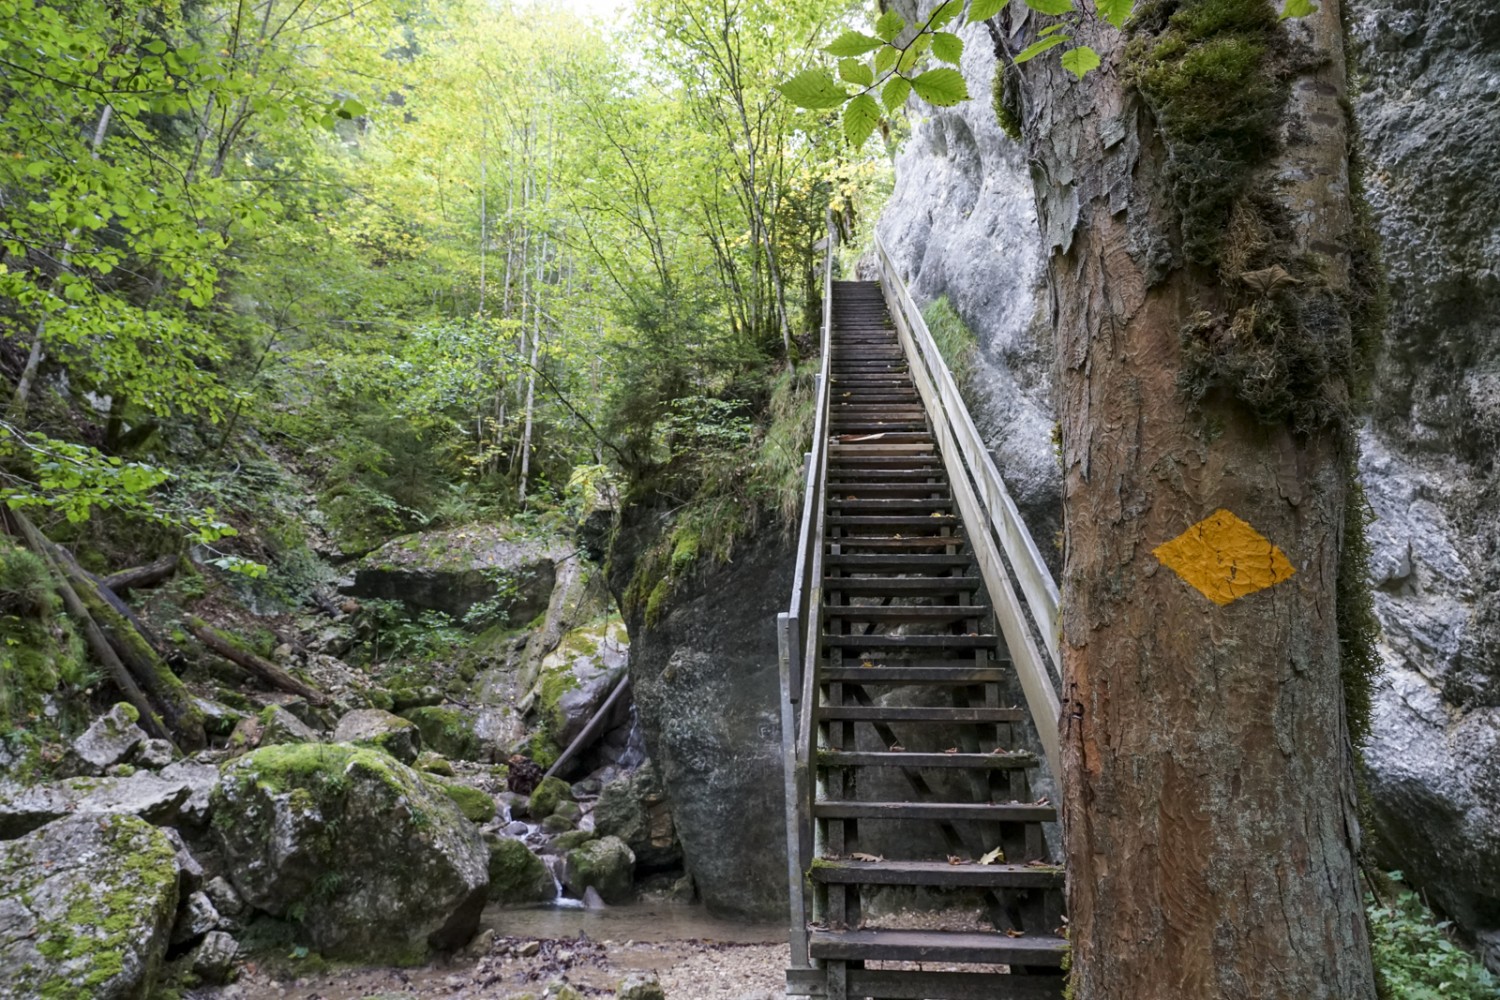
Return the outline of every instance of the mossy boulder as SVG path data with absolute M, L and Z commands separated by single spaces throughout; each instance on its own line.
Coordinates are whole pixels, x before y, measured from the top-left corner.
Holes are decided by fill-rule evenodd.
M 494 798 L 481 790 L 455 782 L 437 782 L 444 791 L 459 807 L 465 816 L 472 822 L 478 824 L 486 823 L 495 817 L 497 810 Z
M 286 708 L 274 704 L 262 710 L 257 718 L 260 729 L 258 744 L 262 746 L 277 744 L 310 743 L 319 741 L 318 733 Z
M 589 842 L 568 852 L 565 859 L 563 883 L 570 892 L 582 898 L 588 888 L 594 888 L 607 903 L 615 904 L 627 902 L 632 896 L 635 856 L 626 843 L 616 837 L 610 836 Z
M 461 619 L 478 603 L 491 604 L 495 614 L 504 614 L 510 622 L 524 623 L 547 609 L 557 574 L 557 563 L 569 555 L 570 549 L 560 541 L 527 537 L 509 524 L 487 524 L 397 537 L 357 562 L 352 581 L 343 591 L 351 596 L 401 601 L 413 611 L 433 610 Z
M 430 774 L 446 777 L 453 777 L 455 773 L 452 763 L 446 758 L 439 754 L 432 751 L 422 751 L 411 765 L 416 769 Z
M 214 800 L 213 829 L 231 881 L 246 902 L 269 915 L 298 924 L 307 944 L 329 958 L 403 963 L 421 961 L 429 947 L 447 951 L 465 944 L 477 927 L 488 884 L 488 852 L 478 830 L 441 786 L 379 751 L 345 744 L 268 746 L 226 764 Z
M 169 838 L 143 820 L 132 816 L 75 817 L 58 820 L 17 840 L 0 843 L 0 970 L 4 970 L 0 996 L 73 1000 L 137 1000 L 153 990 L 166 951 L 178 899 L 179 867 Z
M 560 834 L 553 841 L 553 847 L 558 851 L 564 854 L 597 838 L 596 834 L 592 831 L 578 830 L 571 830 Z
M 422 748 L 422 734 L 414 722 L 386 711 L 372 708 L 352 711 L 344 715 L 337 724 L 333 736 L 335 742 L 374 747 L 384 751 L 405 764 L 413 764 Z
M 461 710 L 450 706 L 430 705 L 408 709 L 401 714 L 415 725 L 420 732 L 423 744 L 445 757 L 462 760 L 476 760 L 481 757 L 482 747 L 474 726 L 474 720 Z
M 618 617 L 612 617 L 568 632 L 557 647 L 542 660 L 538 689 L 537 707 L 546 730 L 560 746 L 566 746 L 588 725 L 628 666 L 629 638 L 623 623 Z
M 679 866 L 682 861 L 682 850 L 665 792 L 654 765 L 648 761 L 632 773 L 619 777 L 604 787 L 594 810 L 595 825 L 600 834 L 618 836 L 631 847 L 641 868 L 648 871 L 661 871 Z
M 556 895 L 556 885 L 545 863 L 520 840 L 498 836 L 489 841 L 489 899 L 509 906 L 552 901 Z
M 571 788 L 568 783 L 558 778 L 550 777 L 542 780 L 533 791 L 529 799 L 528 807 L 529 815 L 535 820 L 541 820 L 551 815 L 561 802 L 570 800 Z

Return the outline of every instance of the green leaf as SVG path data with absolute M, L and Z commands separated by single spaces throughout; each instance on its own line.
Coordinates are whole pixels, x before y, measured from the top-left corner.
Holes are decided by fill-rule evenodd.
M 1098 67 L 1101 61 L 1097 53 L 1090 46 L 1078 46 L 1064 53 L 1061 58 L 1061 64 L 1064 69 L 1081 79 L 1089 72 Z
M 1307 16 L 1315 12 L 1318 8 L 1309 0 L 1288 0 L 1280 16 L 1280 19 L 1299 18 Z
M 877 52 L 874 59 L 876 72 L 883 73 L 890 69 L 896 62 L 900 52 L 892 46 L 886 45 Z
M 932 51 L 934 56 L 941 61 L 956 65 L 960 63 L 964 47 L 962 40 L 957 35 L 946 32 L 938 32 L 933 36 L 932 45 Z
M 1016 55 L 1014 61 L 1018 64 L 1026 62 L 1048 50 L 1064 43 L 1070 40 L 1070 36 L 1058 34 L 1037 42 L 1029 46 Z
M 776 87 L 786 98 L 798 107 L 817 110 L 823 110 L 838 107 L 848 99 L 848 92 L 835 81 L 825 69 L 808 69 Z
M 839 60 L 839 72 L 840 78 L 849 83 L 865 87 L 872 85 L 874 81 L 874 72 L 870 65 L 858 59 L 848 58 Z
M 164 41 L 157 39 L 153 39 L 143 46 L 148 53 L 155 55 L 162 55 L 168 50 L 168 46 Z
M 843 125 L 845 134 L 851 144 L 856 150 L 862 147 L 881 119 L 880 107 L 870 94 L 861 94 L 846 105 L 843 115 Z
M 904 18 L 893 10 L 885 13 L 878 20 L 875 26 L 876 34 L 887 43 L 893 41 L 906 25 Z
M 1072 0 L 1025 0 L 1026 6 L 1040 13 L 1050 15 L 1059 15 L 1071 12 L 1074 8 Z
M 962 10 L 965 0 L 949 0 L 933 11 L 928 19 L 927 26 L 929 30 L 936 31 L 943 28 L 957 17 Z
M 898 75 L 889 79 L 882 89 L 882 102 L 888 114 L 893 113 L 906 102 L 912 91 L 912 84 L 906 79 Z
M 956 105 L 969 97 L 964 78 L 959 71 L 948 67 L 926 71 L 912 79 L 912 85 L 918 97 L 931 104 L 943 107 Z
M 853 30 L 848 30 L 839 35 L 835 40 L 825 47 L 824 51 L 836 57 L 851 57 L 863 55 L 879 47 L 883 44 L 881 40 Z
M 968 18 L 969 23 L 976 23 L 988 20 L 998 14 L 1005 6 L 1008 0 L 973 0 L 970 4 Z
M 338 112 L 339 116 L 346 119 L 350 119 L 367 114 L 367 107 L 358 101 L 353 99 L 345 99 L 342 103 Z
M 1098 13 L 1116 28 L 1122 28 L 1133 11 L 1134 0 L 1095 0 Z
M 1064 30 L 1070 26 L 1065 22 L 1057 22 L 1040 31 L 1038 37 L 1043 38 Z

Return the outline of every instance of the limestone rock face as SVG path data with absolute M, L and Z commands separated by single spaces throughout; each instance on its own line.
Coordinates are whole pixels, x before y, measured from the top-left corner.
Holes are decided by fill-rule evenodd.
M 563 882 L 569 891 L 580 897 L 590 888 L 594 889 L 607 904 L 626 903 L 632 896 L 635 855 L 621 839 L 611 836 L 588 842 L 568 852 L 564 867 Z
M 361 709 L 347 713 L 339 721 L 333 735 L 334 742 L 371 746 L 383 750 L 404 764 L 413 764 L 422 748 L 421 733 L 413 722 L 396 715 L 379 709 Z
M 617 836 L 627 844 L 635 854 L 638 867 L 644 871 L 657 871 L 674 867 L 682 861 L 682 848 L 677 836 L 666 794 L 654 765 L 648 762 L 634 772 L 619 778 L 604 787 L 594 809 L 595 828 L 600 834 Z
M 76 778 L 32 786 L 0 785 L 0 839 L 17 837 L 64 817 L 136 816 L 156 824 L 170 823 L 177 818 L 180 809 L 189 798 L 192 790 L 185 781 L 164 778 L 148 772 L 139 772 L 128 777 Z
M 414 610 L 436 610 L 460 619 L 480 602 L 492 601 L 515 623 L 526 623 L 547 608 L 557 573 L 556 564 L 568 554 L 560 543 L 525 537 L 520 532 L 503 525 L 475 525 L 450 530 L 417 534 L 394 539 L 357 563 L 352 582 L 342 589 L 351 596 L 401 601 Z
M 1378 520 L 1372 527 L 1373 573 L 1386 673 L 1375 692 L 1374 733 L 1364 757 L 1381 861 L 1404 872 L 1431 900 L 1478 940 L 1490 967 L 1500 971 L 1500 751 L 1500 469 L 1492 460 L 1500 435 L 1500 267 L 1500 101 L 1500 12 L 1490 0 L 1458 0 L 1437 4 L 1406 0 L 1352 0 L 1347 16 L 1361 85 L 1354 102 L 1366 154 L 1365 187 L 1377 224 L 1390 287 L 1388 322 L 1375 376 L 1373 424 L 1363 433 L 1361 474 Z
M 416 960 L 430 947 L 446 951 L 462 945 L 476 930 L 488 882 L 488 852 L 478 831 L 443 790 L 414 771 L 375 750 L 336 744 L 266 747 L 226 764 L 215 800 L 214 830 L 232 883 L 247 904 L 280 918 L 296 917 L 313 947 L 329 957 L 390 961 L 393 956 Z
M 92 1000 L 141 1000 L 152 990 L 165 953 L 178 899 L 178 875 L 174 849 L 165 835 L 139 818 L 128 816 L 78 816 L 59 820 L 16 840 L 0 843 L 0 974 L 0 999 L 27 1000 L 38 997 L 88 997 Z
M 647 625 L 644 608 L 626 608 L 631 639 L 630 676 L 640 727 L 671 807 L 686 866 L 710 911 L 723 916 L 779 920 L 786 908 L 784 797 L 779 718 L 779 681 L 774 620 L 790 593 L 793 555 L 775 529 L 741 545 L 727 566 L 704 567 L 677 589 L 660 618 Z M 628 546 L 646 546 L 653 540 L 654 513 L 636 507 L 625 511 L 612 567 L 611 589 L 618 595 L 626 592 L 635 561 Z

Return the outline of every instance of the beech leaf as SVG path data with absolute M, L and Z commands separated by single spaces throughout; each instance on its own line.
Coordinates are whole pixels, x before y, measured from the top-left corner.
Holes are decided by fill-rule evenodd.
M 944 67 L 925 72 L 913 78 L 911 82 L 918 97 L 931 104 L 942 107 L 953 106 L 967 99 L 968 95 L 966 83 L 961 73 L 955 69 Z

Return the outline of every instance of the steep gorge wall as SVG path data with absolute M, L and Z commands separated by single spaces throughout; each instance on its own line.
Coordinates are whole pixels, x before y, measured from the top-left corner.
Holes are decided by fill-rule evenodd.
M 1376 217 L 1391 286 L 1391 310 L 1378 365 L 1371 420 L 1361 435 L 1363 477 L 1377 521 L 1371 528 L 1373 578 L 1386 670 L 1375 692 L 1374 735 L 1365 755 L 1381 862 L 1400 867 L 1478 939 L 1491 966 L 1500 965 L 1500 623 L 1500 474 L 1493 457 L 1500 444 L 1500 12 L 1490 0 L 1354 0 L 1349 11 L 1351 54 L 1359 71 L 1354 109 L 1366 146 L 1365 191 Z M 976 418 L 1041 547 L 1048 548 L 1060 522 L 1060 480 L 1052 445 L 1050 295 L 1042 276 L 1043 235 L 1038 230 L 1025 154 L 997 126 L 989 97 L 995 61 L 987 34 L 969 29 L 963 67 L 974 99 L 954 109 L 924 109 L 896 160 L 897 185 L 878 229 L 921 303 L 945 295 L 979 338 L 983 358 Z

